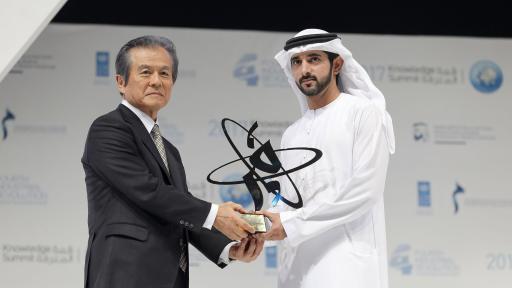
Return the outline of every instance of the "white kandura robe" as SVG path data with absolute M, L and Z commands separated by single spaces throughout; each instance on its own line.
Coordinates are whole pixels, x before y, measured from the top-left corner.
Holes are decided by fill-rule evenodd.
M 279 243 L 279 287 L 296 288 L 302 287 L 315 288 L 343 287 L 352 288 L 388 288 L 385 224 L 383 195 L 389 156 L 389 151 L 383 124 L 383 111 L 368 99 L 343 93 L 326 106 L 316 110 L 309 110 L 284 132 L 281 148 L 312 147 L 319 149 L 324 153 L 320 160 L 308 167 L 290 174 L 303 198 L 304 206 L 299 209 L 291 208 L 281 202 L 273 209 L 279 211 L 288 238 Z M 301 150 L 292 150 L 281 153 L 281 163 L 286 170 L 296 167 L 312 158 L 313 152 Z M 282 196 L 294 202 L 297 200 L 295 192 L 286 177 L 280 177 Z

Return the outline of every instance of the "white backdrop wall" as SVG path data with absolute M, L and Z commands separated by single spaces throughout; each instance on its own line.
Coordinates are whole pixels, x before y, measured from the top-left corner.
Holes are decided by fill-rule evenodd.
M 198 197 L 215 202 L 235 200 L 251 208 L 250 198 L 241 187 L 215 186 L 207 183 L 206 176 L 212 169 L 237 158 L 224 137 L 220 124 L 222 118 L 229 117 L 248 127 L 254 121 L 258 121 L 257 135 L 278 148 L 281 132 L 300 115 L 298 104 L 273 56 L 292 33 L 284 33 L 164 28 L 69 25 L 50 25 L 35 42 L 0 84 L 0 239 L 0 287 L 80 287 L 83 283 L 84 254 L 87 240 L 87 205 L 83 171 L 80 160 L 88 127 L 95 118 L 115 108 L 121 100 L 114 84 L 113 65 L 117 51 L 128 40 L 144 34 L 155 34 L 169 37 L 176 43 L 180 60 L 180 73 L 169 105 L 159 115 L 163 134 L 180 149 L 185 166 L 190 189 Z M 508 183 L 512 170 L 512 144 L 512 89 L 506 80 L 512 71 L 512 40 L 433 37 L 416 37 L 343 35 L 343 41 L 365 67 L 386 96 L 396 131 L 397 152 L 391 159 L 385 198 L 386 203 L 390 283 L 392 288 L 461 287 L 509 287 L 512 282 L 512 196 Z M 268 247 L 258 260 L 250 264 L 234 263 L 222 271 L 210 263 L 195 250 L 191 252 L 191 287 L 240 287 L 276 287 L 276 251 Z M 233 179 L 246 172 L 225 170 L 216 175 L 223 179 Z M 245 135 L 240 129 L 231 129 L 232 137 L 243 143 Z

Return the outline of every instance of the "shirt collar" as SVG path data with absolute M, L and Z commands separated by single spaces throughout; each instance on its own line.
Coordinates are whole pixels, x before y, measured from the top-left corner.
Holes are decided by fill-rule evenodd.
M 315 109 L 307 109 L 305 114 L 312 115 L 319 115 L 325 111 L 326 111 L 337 104 L 335 103 L 342 101 L 341 97 L 342 99 L 348 95 L 341 92 L 335 99 L 326 105 L 322 107 Z
M 121 103 L 121 104 L 125 106 L 133 112 L 142 122 L 149 134 L 152 130 L 155 124 L 155 123 L 159 125 L 158 118 L 156 122 L 148 115 L 136 107 L 131 104 L 125 99 L 123 99 Z

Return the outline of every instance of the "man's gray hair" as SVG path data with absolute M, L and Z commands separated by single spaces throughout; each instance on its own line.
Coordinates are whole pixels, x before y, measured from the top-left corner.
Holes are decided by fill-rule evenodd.
M 147 35 L 140 37 L 136 38 L 129 41 L 124 45 L 121 48 L 117 55 L 115 65 L 116 70 L 116 74 L 121 75 L 125 81 L 125 85 L 128 83 L 131 60 L 129 52 L 132 48 L 143 47 L 143 48 L 156 47 L 160 47 L 164 48 L 172 59 L 172 78 L 174 83 L 177 79 L 178 71 L 178 59 L 176 49 L 174 43 L 170 39 L 159 36 Z

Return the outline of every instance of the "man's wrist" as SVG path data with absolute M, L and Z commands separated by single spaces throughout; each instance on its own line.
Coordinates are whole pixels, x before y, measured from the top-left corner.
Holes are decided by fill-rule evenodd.
M 236 244 L 238 243 L 233 241 L 226 245 L 222 252 L 221 253 L 218 260 L 218 264 L 222 263 L 226 264 L 230 264 L 230 262 L 237 260 L 229 256 L 231 249 L 231 247 Z

